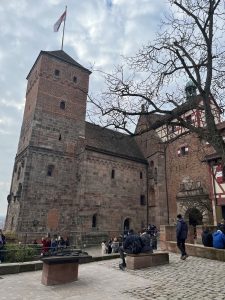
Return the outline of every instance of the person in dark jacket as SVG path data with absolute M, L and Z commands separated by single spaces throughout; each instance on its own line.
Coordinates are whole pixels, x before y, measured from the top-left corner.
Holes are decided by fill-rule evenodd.
M 126 266 L 125 257 L 125 253 L 132 254 L 130 253 L 136 254 L 141 253 L 142 245 L 143 247 L 142 241 L 139 235 L 134 234 L 134 230 L 130 229 L 126 238 L 123 243 L 123 247 L 122 245 L 119 249 L 120 257 L 122 259 L 122 263 L 119 264 L 119 268 L 122 270 L 124 270 Z
M 4 246 L 6 243 L 6 238 L 4 234 L 3 233 L 2 229 L 0 229 L 0 262 L 1 264 L 4 260 L 4 252 L 5 254 L 4 250 Z
M 206 227 L 203 229 L 202 236 L 202 244 L 206 247 L 213 247 L 213 237 L 211 232 L 210 232 L 208 227 Z
M 185 245 L 185 241 L 187 238 L 188 231 L 188 227 L 186 223 L 183 219 L 181 214 L 178 214 L 177 217 L 176 234 L 177 242 L 177 246 L 179 249 L 181 253 L 181 259 L 184 260 L 188 257 L 187 253 L 186 252 Z
M 153 251 L 151 243 L 151 239 L 150 234 L 146 231 L 148 230 L 143 230 L 140 236 L 142 241 L 142 246 L 141 253 L 144 253 L 149 252 L 153 253 Z

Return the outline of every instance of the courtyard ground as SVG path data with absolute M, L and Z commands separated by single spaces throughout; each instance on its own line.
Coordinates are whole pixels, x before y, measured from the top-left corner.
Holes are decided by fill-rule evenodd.
M 45 286 L 41 284 L 41 271 L 23 273 L 12 275 L 2 275 L 0 279 L 1 293 L 0 300 L 35 300 L 39 299 L 56 300 L 62 299 L 67 300 L 118 300 L 153 299 L 164 300 L 169 299 L 174 300 L 179 299 L 212 300 L 210 299 L 219 300 L 225 299 L 225 263 L 196 257 L 188 257 L 186 261 L 180 260 L 179 255 L 170 253 L 170 263 L 167 265 L 132 271 L 132 270 L 121 271 L 118 267 L 120 260 L 116 259 L 79 265 L 79 277 L 78 281 L 68 284 L 56 286 Z M 94 250 L 88 253 L 94 254 Z

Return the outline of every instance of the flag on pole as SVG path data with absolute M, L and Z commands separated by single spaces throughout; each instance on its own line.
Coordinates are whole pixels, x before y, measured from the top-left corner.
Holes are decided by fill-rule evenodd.
M 58 31 L 60 27 L 62 22 L 65 21 L 66 17 L 66 9 L 64 12 L 54 25 L 53 29 L 54 27 L 54 32 L 57 32 Z

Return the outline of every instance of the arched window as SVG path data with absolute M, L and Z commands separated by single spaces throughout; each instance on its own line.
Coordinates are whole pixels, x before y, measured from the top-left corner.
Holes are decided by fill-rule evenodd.
M 154 169 L 154 180 L 155 184 L 157 184 L 158 178 L 158 171 L 156 167 Z
M 22 189 L 22 185 L 23 184 L 19 183 L 18 188 L 16 195 L 19 199 L 21 197 Z
M 11 231 L 13 229 L 14 221 L 14 216 L 12 216 L 11 223 Z
M 21 167 L 19 167 L 17 175 L 17 180 L 19 180 L 21 172 Z
M 145 195 L 140 195 L 140 205 L 144 206 L 145 205 L 146 205 Z
M 54 166 L 52 165 L 48 165 L 47 172 L 47 176 L 52 176 L 53 174 Z
M 97 226 L 97 216 L 95 213 L 92 218 L 92 228 L 96 228 Z
M 65 101 L 61 101 L 60 104 L 60 109 L 65 110 L 65 105 L 66 107 Z
M 75 75 L 73 78 L 73 82 L 76 83 L 77 83 L 77 77 Z
M 149 179 L 153 179 L 154 175 L 154 163 L 152 160 L 149 165 L 149 169 L 148 173 Z
M 61 72 L 57 69 L 55 69 L 54 74 L 56 77 L 59 77 L 60 73 Z

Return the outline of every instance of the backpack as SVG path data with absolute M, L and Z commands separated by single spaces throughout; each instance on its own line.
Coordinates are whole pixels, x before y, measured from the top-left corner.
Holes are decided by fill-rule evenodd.
M 134 239 L 131 245 L 131 248 L 132 254 L 138 254 L 140 253 L 142 248 L 141 241 L 138 239 Z

